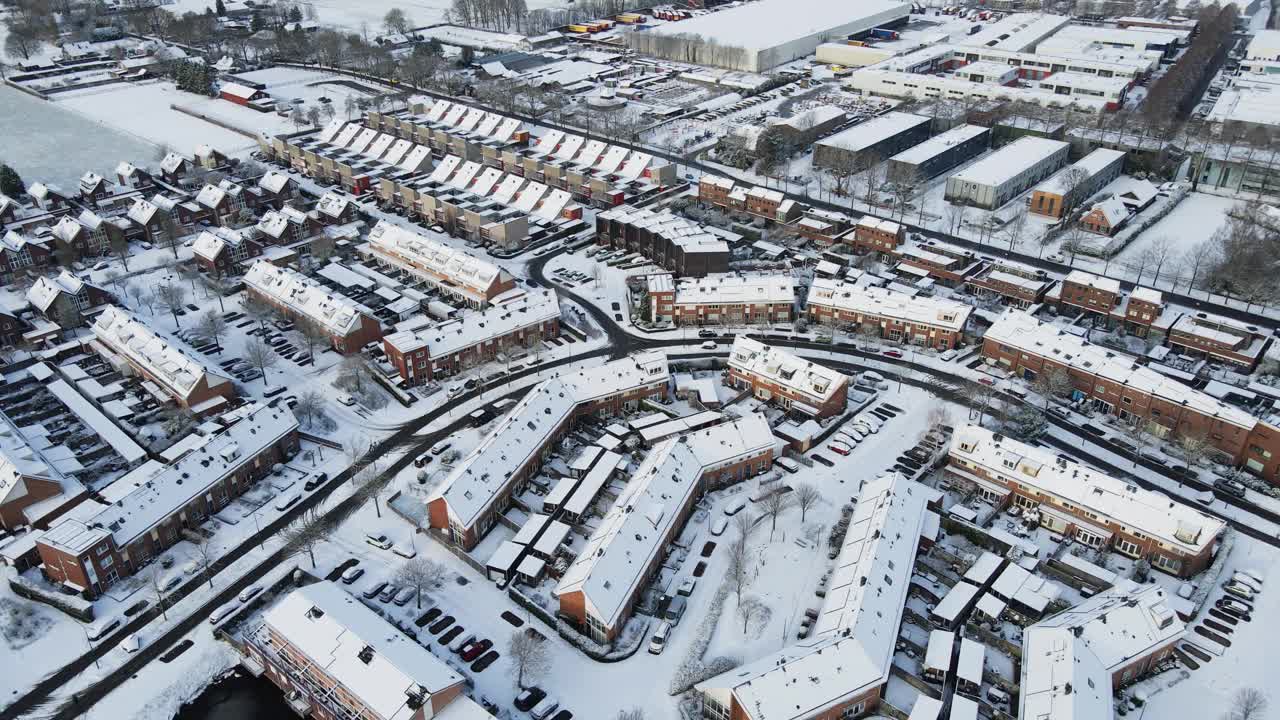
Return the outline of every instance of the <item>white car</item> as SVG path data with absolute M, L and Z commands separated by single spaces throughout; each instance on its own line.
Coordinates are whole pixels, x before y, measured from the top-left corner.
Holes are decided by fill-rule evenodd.
M 1236 574 L 1245 576 L 1253 580 L 1256 585 L 1260 587 L 1264 581 L 1263 575 L 1255 569 L 1246 568 L 1236 569 Z
M 709 340 L 702 342 L 700 347 L 705 350 L 715 350 L 717 346 L 715 341 Z
M 391 549 L 393 553 L 403 558 L 410 559 L 416 556 L 416 551 L 411 545 L 404 545 L 397 543 Z
M 1257 582 L 1251 577 L 1243 573 L 1237 572 L 1232 576 L 1231 581 L 1249 588 L 1256 594 L 1260 594 L 1262 590 L 1261 584 Z
M 346 393 L 340 393 L 335 397 L 336 401 L 348 407 L 356 405 L 355 399 L 350 395 Z
M 1249 587 L 1238 582 L 1232 581 L 1227 581 L 1223 583 L 1223 588 L 1225 592 L 1247 601 L 1253 601 L 1255 596 L 1254 591 Z
M 366 534 L 366 542 L 371 545 L 380 549 L 387 550 L 392 547 L 392 543 L 385 534 Z
M 724 518 L 719 518 L 713 524 L 710 531 L 713 536 L 719 536 L 723 534 L 727 528 L 727 520 Z
M 141 639 L 138 633 L 134 633 L 126 636 L 121 642 L 119 646 L 124 653 L 129 654 L 134 653 L 141 649 Z
M 163 579 L 159 583 L 159 588 L 161 592 L 167 593 L 175 589 L 183 583 L 183 577 L 180 572 Z
M 648 649 L 649 654 L 661 654 L 665 648 L 671 629 L 670 622 L 663 621 L 660 625 L 652 637 Z

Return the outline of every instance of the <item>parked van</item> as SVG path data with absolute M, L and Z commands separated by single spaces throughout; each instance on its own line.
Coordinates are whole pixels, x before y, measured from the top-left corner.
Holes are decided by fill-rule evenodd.
M 661 654 L 665 648 L 666 643 L 672 627 L 670 623 L 663 621 L 653 635 L 648 648 L 649 654 Z
M 739 499 L 724 508 L 724 514 L 727 516 L 732 516 L 743 510 L 747 502 L 743 499 Z
M 1007 705 L 1010 700 L 1009 695 L 1000 688 L 993 686 L 989 686 L 986 691 L 987 697 L 992 703 Z
M 785 471 L 792 474 L 799 472 L 799 465 L 793 461 L 787 458 L 776 458 L 774 463 Z
M 672 598 L 663 618 L 673 626 L 678 625 L 687 608 L 687 601 L 685 597 L 678 595 Z
M 88 638 L 91 642 L 97 642 L 120 626 L 121 622 L 119 618 L 112 618 L 92 625 L 86 630 Z
M 239 608 L 239 602 L 233 601 L 216 609 L 209 617 L 209 624 L 216 625 Z
M 713 524 L 710 531 L 713 536 L 719 536 L 723 534 L 727 528 L 727 524 L 728 522 L 726 518 L 719 518 Z

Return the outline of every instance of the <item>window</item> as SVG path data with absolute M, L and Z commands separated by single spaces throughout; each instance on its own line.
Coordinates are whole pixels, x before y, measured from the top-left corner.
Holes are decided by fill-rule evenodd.
M 851 720 L 859 716 L 863 713 L 865 706 L 865 701 L 845 708 L 839 716 L 839 720 Z
M 729 720 L 730 716 L 729 708 L 708 695 L 703 695 L 703 718 L 706 720 Z
M 1138 545 L 1127 539 L 1122 538 L 1117 540 L 1115 546 L 1118 551 L 1129 556 L 1138 557 L 1140 549 Z

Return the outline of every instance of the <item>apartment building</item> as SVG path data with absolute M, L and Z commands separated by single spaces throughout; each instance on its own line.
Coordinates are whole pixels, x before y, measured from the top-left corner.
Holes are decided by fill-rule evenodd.
M 626 488 L 606 513 L 575 560 L 565 572 L 552 594 L 558 601 L 561 615 L 572 619 L 587 636 L 600 643 L 611 642 L 623 628 L 638 597 L 659 568 L 672 542 L 682 531 L 698 500 L 706 493 L 768 471 L 780 445 L 763 416 L 755 415 L 669 438 L 653 446 L 629 480 Z
M 1041 303 L 1054 282 L 1045 271 L 1012 262 L 1001 260 L 987 265 L 980 271 L 966 280 L 965 284 L 969 291 L 980 297 L 999 297 L 1004 304 L 1023 309 Z
M 786 197 L 783 192 L 759 186 L 737 185 L 732 179 L 716 176 L 703 176 L 699 182 L 699 201 L 717 206 L 725 209 L 743 212 L 763 218 L 769 221 L 783 224 L 790 223 L 802 215 L 805 209 L 800 203 Z
M 814 144 L 813 165 L 818 168 L 849 171 L 871 160 L 881 161 L 928 139 L 932 122 L 929 118 L 908 113 L 893 111 L 873 118 L 818 141 Z
M 970 205 L 988 210 L 997 209 L 1063 167 L 1068 158 L 1069 144 L 1061 141 L 1025 136 L 968 166 L 947 179 L 944 197 L 951 204 Z
M 1039 517 L 1041 526 L 1093 548 L 1106 548 L 1135 559 L 1146 559 L 1156 568 L 1182 578 L 1193 576 L 1210 565 L 1226 526 L 1223 521 L 1157 492 L 1149 491 L 1060 457 L 1045 448 L 1028 445 L 972 424 L 957 432 L 949 449 L 948 473 L 973 485 L 979 494 L 1000 508 L 1012 505 Z
M 855 247 L 865 252 L 875 252 L 887 254 L 893 254 L 903 243 L 905 236 L 905 230 L 899 223 L 870 216 L 863 216 L 854 227 L 852 237 L 845 235 L 846 242 L 851 238 Z
M 700 277 L 673 278 L 670 274 L 651 275 L 646 278 L 651 318 L 656 322 L 670 322 L 678 326 L 705 326 L 720 327 L 791 322 L 794 316 L 795 290 L 790 274 L 745 272 L 741 273 L 715 273 Z
M 182 348 L 151 330 L 148 326 L 117 306 L 109 306 L 96 317 L 92 327 L 94 338 L 87 344 L 117 370 L 142 377 L 145 381 L 142 386 L 161 402 L 172 402 L 201 416 L 218 411 L 238 395 L 231 379 L 213 371 Z
M 638 407 L 641 399 L 665 397 L 669 391 L 670 372 L 664 352 L 652 351 L 550 378 L 531 389 L 488 433 L 473 450 L 458 462 L 426 503 L 430 529 L 467 551 L 474 548 L 533 477 L 558 443 L 573 427 L 576 420 L 587 415 L 610 415 Z
M 597 213 L 596 218 L 597 244 L 638 252 L 661 267 L 678 275 L 701 277 L 709 274 L 728 272 L 729 242 L 741 239 L 737 235 L 695 223 L 665 211 L 658 212 L 645 208 L 624 206 Z
M 200 232 L 192 247 L 193 257 L 198 265 L 206 272 L 216 277 L 241 274 L 250 261 L 263 255 L 263 247 L 257 236 L 251 236 L 248 232 L 224 227 L 219 227 Z
M 1119 177 L 1123 169 L 1126 153 L 1118 150 L 1098 148 L 1079 160 L 1033 188 L 1029 209 L 1033 213 L 1052 218 L 1059 219 L 1114 180 Z
M 1128 420 L 1144 422 L 1149 431 L 1159 437 L 1202 436 L 1231 461 L 1274 483 L 1280 466 L 1280 429 L 1240 409 L 1135 362 L 1133 358 L 1094 345 L 1051 324 L 1042 323 L 1025 312 L 1010 310 L 989 328 L 984 338 L 982 353 L 986 360 L 1030 381 L 1045 371 L 1058 370 L 1066 373 L 1076 391 L 1098 410 Z
M 1220 316 L 1199 312 L 1182 314 L 1169 328 L 1165 341 L 1180 351 L 1195 357 L 1203 357 L 1226 364 L 1248 374 L 1256 368 L 1270 339 L 1265 330 L 1243 322 Z
M 269 304 L 297 323 L 308 323 L 324 331 L 335 350 L 343 354 L 356 353 L 367 344 L 382 339 L 382 326 L 370 309 L 320 285 L 313 280 L 292 269 L 277 266 L 265 260 L 256 260 L 243 277 L 248 294 Z
M 809 318 L 812 322 L 831 325 L 852 326 L 877 335 L 892 342 L 901 342 L 944 350 L 956 347 L 962 342 L 972 307 L 964 304 L 939 298 L 914 297 L 883 288 L 869 287 L 833 278 L 815 278 L 809 292 L 806 305 Z
M 382 265 L 402 270 L 436 288 L 443 294 L 463 301 L 472 308 L 482 308 L 491 303 L 494 298 L 514 288 L 516 279 L 496 265 L 399 226 L 381 221 L 370 231 L 367 243 L 357 248 L 358 254 L 376 261 Z
M 167 465 L 151 460 L 99 491 L 102 498 L 83 502 L 57 520 L 35 540 L 45 575 L 52 581 L 91 599 L 99 596 L 119 580 L 137 573 L 158 555 L 183 539 L 183 533 L 194 529 L 272 471 L 272 467 L 293 457 L 298 450 L 297 421 L 288 408 L 254 404 L 244 405 L 198 428 L 195 441 L 183 443 L 183 454 Z
M 825 418 L 842 413 L 847 405 L 848 377 L 834 370 L 739 334 L 735 339 L 728 361 L 726 384 L 739 389 L 750 389 L 754 397 L 812 417 Z
M 417 385 L 438 378 L 455 374 L 469 367 L 492 360 L 499 354 L 517 348 L 527 348 L 559 335 L 560 304 L 553 290 L 541 290 L 419 329 L 399 331 L 383 337 L 383 343 L 388 359 L 407 383 Z
M 891 673 L 893 655 L 927 516 L 937 509 L 936 492 L 894 473 L 865 482 L 835 562 L 835 566 L 810 637 L 764 657 L 696 684 L 704 720 L 777 720 L 832 720 L 864 717 L 878 709 Z
M 982 268 L 982 263 L 973 252 L 960 250 L 928 241 L 922 244 L 913 243 L 900 246 L 895 254 L 898 262 L 895 270 L 910 277 L 912 281 L 930 278 L 947 287 L 961 287 L 968 279 Z
M 492 716 L 464 694 L 468 680 L 420 644 L 407 637 L 333 581 L 320 581 L 294 590 L 265 612 L 259 625 L 244 633 L 241 663 L 254 676 L 266 675 L 286 696 L 285 700 L 299 716 L 327 720 L 358 718 L 362 720 L 492 720 Z
M 55 277 L 39 277 L 27 292 L 26 297 L 31 306 L 47 320 L 65 329 L 71 329 L 84 326 L 87 322 L 87 314 L 94 310 L 113 301 L 112 295 L 105 289 L 83 280 L 64 269 Z

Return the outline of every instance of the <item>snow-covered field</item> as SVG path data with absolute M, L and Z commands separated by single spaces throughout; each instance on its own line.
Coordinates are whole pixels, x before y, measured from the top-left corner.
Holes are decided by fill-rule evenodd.
M 421 26 L 443 22 L 452 4 L 451 0 L 306 0 L 295 4 L 302 6 L 305 12 L 314 14 L 316 20 L 322 24 L 341 28 L 348 31 L 360 31 L 365 24 L 371 33 L 383 33 L 383 20 L 390 9 L 402 9 L 408 17 L 412 25 Z M 179 14 L 190 11 L 200 13 L 214 4 L 208 0 L 177 0 L 165 7 L 170 11 Z M 551 7 L 563 7 L 568 3 L 564 0 L 528 0 L 527 5 L 529 10 Z

